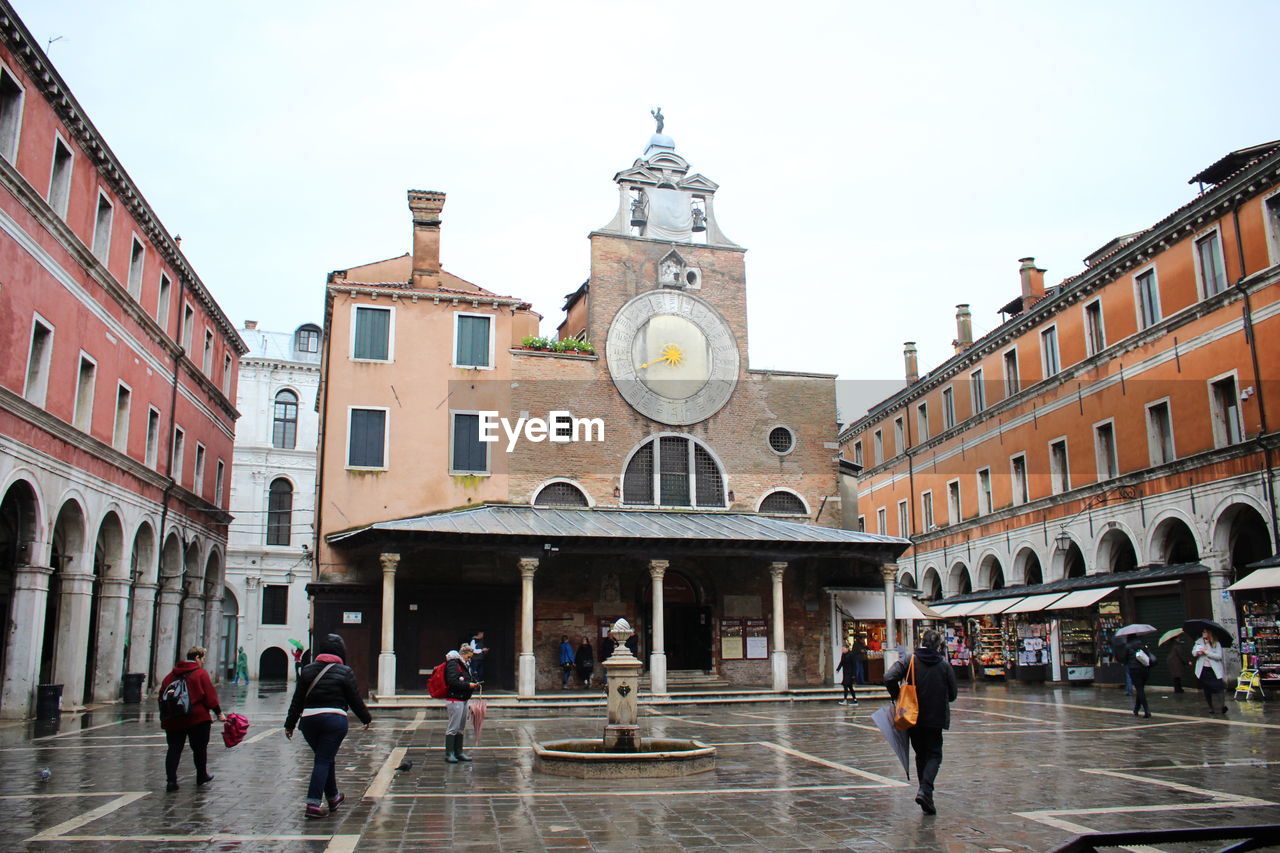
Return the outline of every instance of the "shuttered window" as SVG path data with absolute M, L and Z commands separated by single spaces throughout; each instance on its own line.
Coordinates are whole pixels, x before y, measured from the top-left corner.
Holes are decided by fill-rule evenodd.
M 487 457 L 487 444 L 479 440 L 479 416 L 475 414 L 467 414 L 455 413 L 453 428 L 453 450 L 451 464 L 451 472 L 488 473 Z
M 380 468 L 385 467 L 386 410 L 377 409 L 360 409 L 352 408 L 350 412 L 350 422 L 347 463 L 349 467 Z
M 352 357 L 357 359 L 386 361 L 390 359 L 390 343 L 391 309 L 358 306 L 355 310 L 355 330 Z
M 488 316 L 457 315 L 455 365 L 465 367 L 490 367 L 490 335 L 492 318 Z

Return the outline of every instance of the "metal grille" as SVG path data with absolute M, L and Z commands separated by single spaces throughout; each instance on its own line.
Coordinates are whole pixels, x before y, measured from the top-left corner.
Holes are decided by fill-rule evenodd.
M 584 493 L 571 483 L 561 482 L 556 482 L 547 485 L 539 491 L 533 502 L 535 506 L 560 507 L 585 507 L 589 505 Z
M 790 429 L 782 426 L 778 426 L 771 430 L 769 437 L 769 446 L 776 452 L 780 454 L 785 454 L 790 452 L 794 445 L 794 437 Z
M 700 446 L 694 444 L 694 454 L 697 506 L 704 507 L 721 507 L 725 506 L 723 476 L 715 460 L 707 450 Z
M 781 491 L 775 491 L 766 496 L 760 506 L 760 513 L 777 514 L 807 514 L 802 500 L 789 492 Z
M 659 458 L 661 506 L 691 506 L 690 497 L 688 439 L 667 436 L 660 438 Z
M 654 445 L 652 441 L 637 450 L 629 462 L 624 476 L 623 491 L 623 504 L 635 504 L 650 505 L 654 504 L 653 483 L 654 461 Z

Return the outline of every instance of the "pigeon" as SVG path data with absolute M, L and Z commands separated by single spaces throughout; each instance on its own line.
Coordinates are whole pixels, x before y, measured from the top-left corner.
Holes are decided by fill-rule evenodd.
M 51 776 L 51 772 L 48 768 L 44 768 L 40 770 L 39 775 L 42 782 L 48 782 Z
M 413 765 L 413 761 L 406 759 L 395 769 L 401 771 L 407 771 L 411 769 Z

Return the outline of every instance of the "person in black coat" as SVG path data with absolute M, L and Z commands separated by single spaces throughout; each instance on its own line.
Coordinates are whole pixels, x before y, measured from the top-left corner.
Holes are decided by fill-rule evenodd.
M 1141 639 L 1133 638 L 1127 643 L 1126 660 L 1125 665 L 1134 689 L 1134 703 L 1133 712 L 1136 717 L 1142 709 L 1144 719 L 1151 717 L 1145 689 L 1149 676 L 1149 668 L 1155 660 L 1154 654 Z M 1142 663 L 1143 657 L 1148 662 Z
M 841 705 L 856 705 L 858 700 L 853 687 L 857 665 L 857 660 L 852 641 L 846 641 L 845 648 L 836 670 L 843 673 L 842 684 L 843 689 Z
M 348 731 L 348 709 L 355 713 L 368 730 L 372 718 L 359 694 L 354 672 L 345 662 L 346 652 L 344 640 L 337 634 L 329 634 L 321 644 L 315 660 L 302 668 L 284 724 L 286 736 L 292 738 L 295 728 L 300 728 L 315 757 L 304 814 L 309 819 L 322 818 L 336 811 L 345 798 L 337 789 L 335 765 L 337 752 Z M 324 810 L 322 796 L 328 800 L 328 812 Z
M 885 675 L 885 685 L 894 701 L 898 697 L 901 682 L 906 678 L 911 660 L 915 660 L 914 679 L 919 709 L 917 723 L 907 732 L 916 757 L 917 776 L 920 784 L 915 800 L 926 814 L 937 814 L 933 796 L 936 778 L 942 762 L 943 731 L 950 728 L 950 705 L 958 696 L 957 681 L 953 670 L 943 653 L 942 637 L 937 630 L 925 630 L 920 645 L 907 659 L 896 662 Z
M 584 636 L 575 656 L 575 666 L 579 677 L 584 687 L 590 686 L 594 665 L 594 653 L 588 638 Z
M 448 717 L 445 744 L 445 762 L 452 763 L 471 761 L 470 756 L 463 752 L 465 737 L 464 729 L 468 704 L 476 688 L 481 686 L 470 669 L 475 650 L 469 643 L 463 643 L 458 650 L 448 652 L 446 658 L 445 680 L 447 685 L 446 705 Z

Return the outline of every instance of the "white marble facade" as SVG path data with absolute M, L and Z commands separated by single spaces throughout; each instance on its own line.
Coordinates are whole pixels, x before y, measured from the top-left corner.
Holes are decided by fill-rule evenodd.
M 277 677 L 283 656 L 286 678 L 294 678 L 291 638 L 309 646 L 309 603 L 305 587 L 312 577 L 318 417 L 315 404 L 320 380 L 320 326 L 307 323 L 290 332 L 262 331 L 251 322 L 238 331 L 251 349 L 240 363 L 237 403 L 242 418 L 238 421 L 229 507 L 235 519 L 230 527 L 224 607 L 227 679 L 233 674 L 238 646 L 245 649 L 250 680 Z M 286 602 L 282 623 L 278 597 Z M 273 599 L 275 605 L 264 610 L 264 599 Z M 286 487 L 289 498 L 287 514 L 283 509 Z

